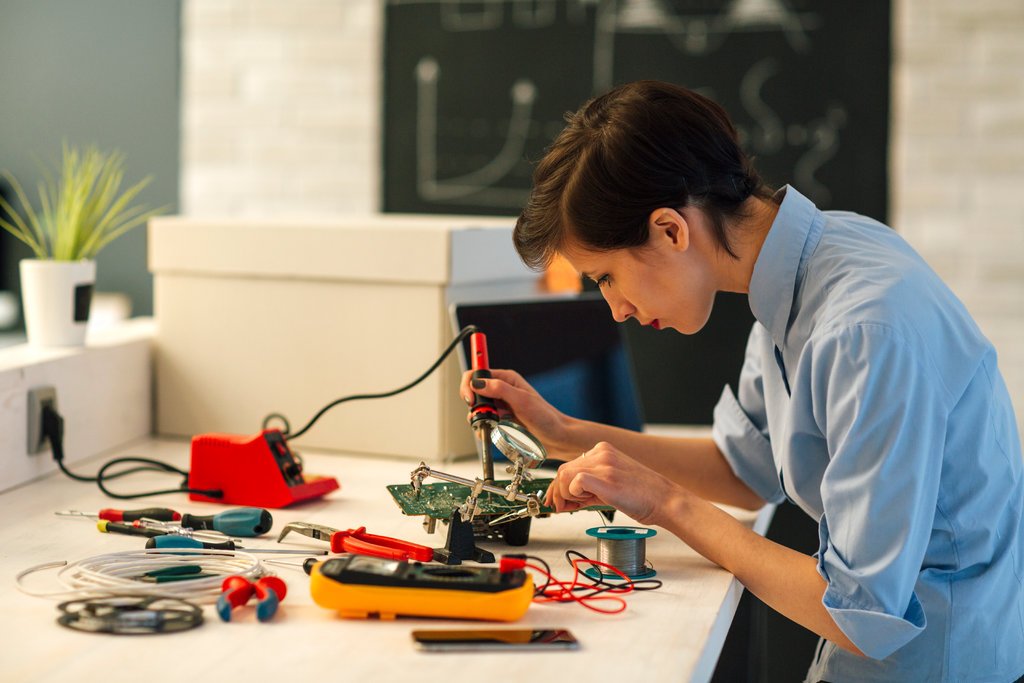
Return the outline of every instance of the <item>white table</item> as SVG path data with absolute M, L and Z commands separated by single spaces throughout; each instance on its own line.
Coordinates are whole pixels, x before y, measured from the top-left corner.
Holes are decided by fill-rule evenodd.
M 288 594 L 273 622 L 258 623 L 251 609 L 239 612 L 231 623 L 221 622 L 211 605 L 204 608 L 206 623 L 190 631 L 164 635 L 118 636 L 77 632 L 57 625 L 57 600 L 27 596 L 16 588 L 15 575 L 26 568 L 55 560 L 73 561 L 114 551 L 140 549 L 143 538 L 99 533 L 88 520 L 54 516 L 56 510 L 75 509 L 93 513 L 104 507 L 131 508 L 162 506 L 197 514 L 212 514 L 232 507 L 189 501 L 184 493 L 125 501 L 107 498 L 93 484 L 77 482 L 57 473 L 0 495 L 5 524 L 0 529 L 0 618 L 3 622 L 3 645 L 0 649 L 0 681 L 133 681 L 179 681 L 190 676 L 203 681 L 330 680 L 375 681 L 433 680 L 485 680 L 526 681 L 558 671 L 563 680 L 709 681 L 743 589 L 731 575 L 700 557 L 678 539 L 663 531 L 648 541 L 647 556 L 664 584 L 660 590 L 626 596 L 629 608 L 615 616 L 597 614 L 575 604 L 534 604 L 516 626 L 570 628 L 582 643 L 579 651 L 543 653 L 424 654 L 415 650 L 409 634 L 414 628 L 476 626 L 481 623 L 402 618 L 392 621 L 343 619 L 313 603 L 298 558 L 265 556 L 294 566 L 270 565 L 288 583 Z M 415 461 L 304 453 L 306 472 L 337 477 L 342 488 L 319 500 L 288 509 L 273 510 L 274 528 L 265 538 L 246 540 L 249 547 L 283 547 L 274 542 L 280 529 L 289 522 L 306 521 L 343 529 L 366 526 L 369 533 L 396 537 L 436 547 L 444 545 L 445 524 L 427 536 L 419 518 L 403 517 L 384 486 L 407 482 Z M 570 548 L 595 556 L 594 540 L 584 532 L 602 522 L 596 513 L 586 512 L 534 520 L 528 547 L 486 546 L 496 553 L 524 551 L 546 558 L 561 579 L 572 573 L 562 554 Z M 152 457 L 188 467 L 188 442 L 153 439 L 74 465 L 78 473 L 91 474 L 110 457 L 132 454 Z M 110 485 L 120 492 L 175 487 L 177 477 L 143 474 Z M 26 585 L 37 590 L 59 588 L 53 569 L 28 575 Z M 771 514 L 768 507 L 757 514 L 729 510 L 763 534 Z M 470 461 L 438 468 L 451 473 L 473 477 L 478 467 Z M 284 543 L 325 549 L 325 544 L 292 533 Z M 615 524 L 632 524 L 619 514 Z

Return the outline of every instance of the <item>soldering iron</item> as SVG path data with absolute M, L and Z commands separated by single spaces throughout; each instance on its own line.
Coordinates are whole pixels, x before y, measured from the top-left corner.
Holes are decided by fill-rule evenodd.
M 473 400 L 470 409 L 470 425 L 477 432 L 479 456 L 483 469 L 485 481 L 494 481 L 493 459 L 490 451 L 491 433 L 499 418 L 494 400 L 473 392 Z M 491 378 L 487 348 L 486 336 L 481 332 L 475 332 L 470 336 L 471 354 L 472 380 Z

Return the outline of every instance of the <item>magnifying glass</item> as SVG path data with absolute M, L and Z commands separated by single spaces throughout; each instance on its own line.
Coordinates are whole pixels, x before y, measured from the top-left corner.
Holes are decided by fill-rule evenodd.
M 513 463 L 522 463 L 523 469 L 533 469 L 539 467 L 547 458 L 546 450 L 540 442 L 521 425 L 509 419 L 501 419 L 491 431 L 491 441 L 500 452 Z

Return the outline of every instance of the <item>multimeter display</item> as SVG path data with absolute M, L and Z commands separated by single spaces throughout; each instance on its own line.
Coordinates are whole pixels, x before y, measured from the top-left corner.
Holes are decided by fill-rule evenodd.
M 353 576 L 360 573 L 384 576 L 393 576 L 400 567 L 401 563 L 398 561 L 379 561 L 375 558 L 357 555 L 352 557 L 348 563 L 340 566 L 336 565 L 327 567 L 327 570 L 340 576 L 344 574 L 349 576 Z M 331 560 L 328 564 L 338 562 L 335 560 Z
M 439 565 L 390 560 L 368 556 L 352 555 L 320 562 L 311 570 L 311 591 L 314 601 L 321 606 L 337 610 L 342 616 L 364 618 L 374 614 L 387 618 L 403 615 L 510 621 L 517 619 L 525 612 L 533 598 L 533 582 L 528 574 L 521 570 L 502 572 L 495 568 Z

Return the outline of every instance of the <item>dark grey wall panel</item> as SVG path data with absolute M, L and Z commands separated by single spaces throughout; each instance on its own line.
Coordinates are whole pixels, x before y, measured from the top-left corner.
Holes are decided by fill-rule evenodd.
M 180 0 L 0 0 L 0 168 L 10 169 L 26 187 L 34 189 L 40 175 L 36 159 L 47 164 L 59 162 L 62 141 L 83 145 L 94 143 L 104 149 L 120 149 L 126 156 L 126 182 L 133 182 L 151 174 L 155 178 L 139 199 L 152 207 L 169 205 L 172 212 L 177 210 L 179 155 L 179 84 Z M 132 298 L 134 314 L 152 314 L 152 283 L 146 267 L 146 228 L 140 227 L 112 243 L 98 256 L 98 290 L 127 292 Z M 17 285 L 17 259 L 29 254 L 4 233 L 1 289 Z

